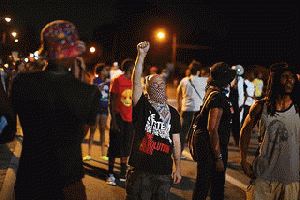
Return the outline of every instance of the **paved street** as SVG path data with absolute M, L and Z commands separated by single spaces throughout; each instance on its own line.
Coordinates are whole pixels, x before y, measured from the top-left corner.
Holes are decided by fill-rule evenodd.
M 83 181 L 86 186 L 88 198 L 90 200 L 107 199 L 124 199 L 125 195 L 125 183 L 119 181 L 117 177 L 117 186 L 108 186 L 105 181 L 107 177 L 108 161 L 103 160 L 101 159 L 99 141 L 99 135 L 98 131 L 95 135 L 95 141 L 92 150 L 91 161 L 84 162 L 85 174 Z M 229 165 L 226 174 L 225 199 L 232 200 L 241 200 L 245 199 L 245 194 L 246 188 L 249 182 L 249 178 L 246 177 L 241 170 L 239 164 L 239 149 L 234 144 L 232 137 L 231 138 L 229 148 Z M 182 153 L 188 158 L 182 161 L 182 182 L 178 185 L 174 185 L 171 189 L 171 199 L 191 199 L 196 175 L 196 163 L 191 158 L 188 152 L 186 150 Z M 17 143 L 12 143 L 8 145 L 1 145 L 0 150 L 1 154 L 0 159 L 0 187 L 2 186 L 1 182 L 5 181 L 9 181 L 13 182 L 15 169 L 13 164 L 18 160 L 13 153 L 15 144 L 21 144 L 18 138 Z M 169 88 L 168 91 L 169 103 L 176 108 L 175 91 L 175 87 Z M 257 139 L 253 135 L 249 149 L 251 151 L 252 159 L 257 146 Z M 89 133 L 82 143 L 83 156 L 87 155 Z M 116 159 L 116 164 L 115 171 L 117 176 L 120 169 L 119 159 Z M 5 194 L 10 191 L 7 189 L 12 187 L 6 183 L 6 191 L 2 190 L 0 194 Z M 108 128 L 106 131 L 106 142 L 108 145 Z M 21 133 L 20 126 L 17 133 Z M 10 169 L 9 176 L 6 172 Z M 1 195 L 0 200 L 5 199 Z M 14 158 L 11 163 L 8 161 Z M 14 153 L 19 155 L 19 151 Z

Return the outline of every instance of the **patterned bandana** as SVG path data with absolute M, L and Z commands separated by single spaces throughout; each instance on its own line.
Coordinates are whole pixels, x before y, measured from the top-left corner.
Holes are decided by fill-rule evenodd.
M 147 92 L 149 101 L 154 108 L 158 113 L 165 124 L 169 123 L 171 117 L 169 107 L 166 103 L 166 96 L 165 87 L 165 83 L 163 79 L 160 75 L 154 74 L 156 75 L 151 75 L 146 77 Z
M 50 23 L 45 26 L 41 33 L 41 38 L 42 44 L 40 52 L 45 51 L 48 53 L 48 58 L 53 59 L 58 59 L 76 57 L 83 53 L 86 49 L 84 42 L 79 40 L 79 35 L 73 24 L 67 21 L 58 20 Z
M 165 104 L 166 102 L 166 96 L 165 83 L 163 79 L 160 75 L 155 74 L 153 75 L 148 76 L 144 79 L 146 79 L 146 88 L 148 96 L 148 98 L 155 102 L 162 104 Z

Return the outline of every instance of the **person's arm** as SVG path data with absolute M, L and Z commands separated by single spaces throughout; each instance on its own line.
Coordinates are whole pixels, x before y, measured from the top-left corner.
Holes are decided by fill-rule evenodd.
M 255 126 L 260 117 L 259 114 L 262 108 L 262 105 L 256 102 L 251 106 L 249 113 L 246 118 L 240 132 L 241 137 L 240 138 L 240 148 L 241 162 L 241 166 L 246 175 L 250 177 L 253 177 L 253 172 L 251 166 L 251 164 L 247 162 L 247 157 L 248 149 L 251 137 L 251 134 L 252 130 Z
M 175 184 L 179 184 L 181 180 L 181 153 L 180 134 L 174 134 L 172 135 L 174 146 L 173 155 L 175 164 L 175 168 L 176 168 L 174 172 L 173 173 L 173 183 Z
M 138 53 L 133 71 L 132 77 L 133 85 L 133 91 L 132 96 L 133 102 L 133 106 L 135 106 L 140 98 L 143 92 L 142 83 L 141 85 L 141 80 L 143 69 L 144 60 L 150 47 L 150 43 L 146 41 L 138 44 L 137 47 Z
M 209 110 L 208 122 L 208 126 L 207 129 L 209 133 L 211 147 L 213 152 L 214 157 L 216 160 L 216 167 L 217 171 L 224 171 L 225 169 L 224 165 L 222 161 L 222 156 L 220 148 L 219 140 L 219 136 L 218 131 L 221 118 L 221 117 L 223 113 L 223 109 L 221 108 L 213 108 Z
M 178 113 L 181 113 L 181 108 L 182 104 L 181 106 L 182 101 L 181 103 L 182 99 L 182 94 L 181 85 L 180 83 L 177 89 L 177 106 L 178 104 L 177 109 Z
M 116 116 L 115 103 L 117 98 L 117 94 L 112 92 L 110 92 L 109 99 L 109 108 L 111 116 L 111 125 L 110 129 L 118 131 L 120 131 L 116 122 Z

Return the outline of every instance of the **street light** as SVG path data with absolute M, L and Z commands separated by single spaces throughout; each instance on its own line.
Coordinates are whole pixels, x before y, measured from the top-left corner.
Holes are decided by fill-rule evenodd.
M 163 31 L 159 31 L 157 34 L 158 39 L 161 40 L 165 38 L 165 33 Z
M 211 47 L 205 46 L 201 46 L 189 44 L 177 44 L 177 36 L 176 34 L 172 34 L 172 64 L 175 65 L 176 63 L 176 58 L 177 50 L 178 48 L 187 49 L 214 49 Z M 158 29 L 156 32 L 156 37 L 161 41 L 165 39 L 166 37 L 165 31 L 162 29 Z
M 5 17 L 5 21 L 9 23 L 10 21 L 11 23 L 11 18 L 9 17 Z
M 172 37 L 172 64 L 175 65 L 176 61 L 176 55 L 177 41 L 176 34 L 173 34 Z M 157 38 L 161 43 L 164 39 L 165 41 L 166 36 L 166 32 L 165 30 L 161 28 L 160 30 L 159 28 L 156 32 L 156 36 Z
M 96 49 L 96 48 L 92 46 L 91 48 L 90 46 L 90 53 L 93 53 L 91 54 L 95 53 Z
M 12 36 L 15 38 L 17 35 L 18 34 L 14 31 L 13 33 L 12 31 Z

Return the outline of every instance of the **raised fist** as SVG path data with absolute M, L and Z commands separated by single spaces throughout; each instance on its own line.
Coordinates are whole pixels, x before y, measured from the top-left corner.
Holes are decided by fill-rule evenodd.
M 137 49 L 140 54 L 145 55 L 146 55 L 150 48 L 150 43 L 146 41 L 142 42 L 141 42 L 137 45 Z

